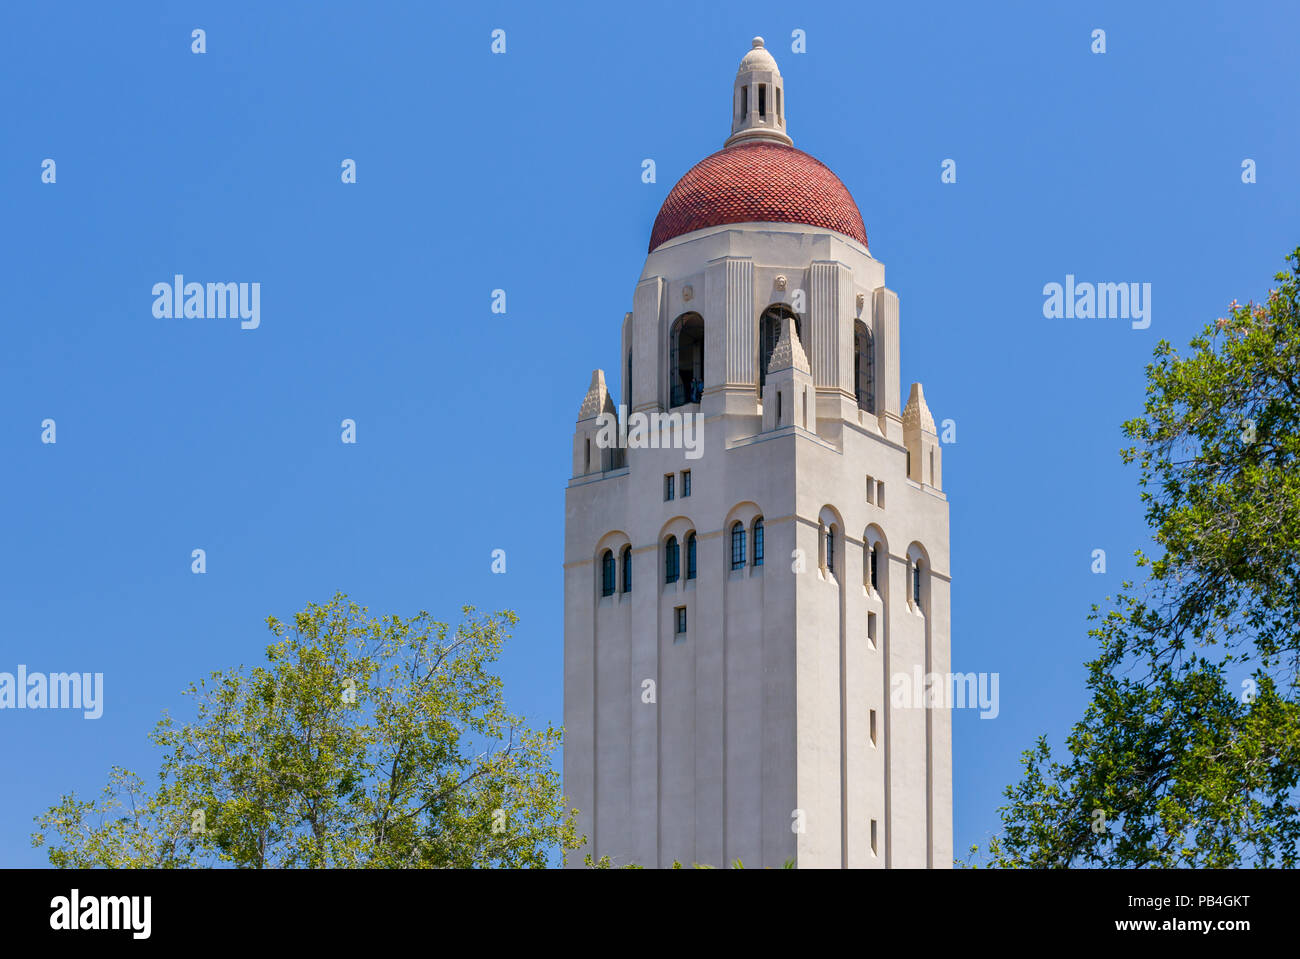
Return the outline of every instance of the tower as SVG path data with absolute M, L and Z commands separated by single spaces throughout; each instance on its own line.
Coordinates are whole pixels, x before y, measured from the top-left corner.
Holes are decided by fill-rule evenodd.
M 621 327 L 622 395 L 617 405 L 598 369 L 581 405 L 574 435 L 573 474 L 566 489 L 564 787 L 588 843 L 570 863 L 587 853 L 648 867 L 684 863 L 830 867 L 943 867 L 952 863 L 950 712 L 913 694 L 924 676 L 949 672 L 948 512 L 934 421 L 918 383 L 900 410 L 898 297 L 884 285 L 884 266 L 870 255 L 862 216 L 846 188 L 825 165 L 794 147 L 788 132 L 783 79 L 758 37 L 737 70 L 725 148 L 699 162 L 672 188 L 654 223 L 646 264 Z

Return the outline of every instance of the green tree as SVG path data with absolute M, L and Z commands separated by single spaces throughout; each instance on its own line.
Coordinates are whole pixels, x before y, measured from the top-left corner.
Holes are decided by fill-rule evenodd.
M 66 867 L 185 867 L 230 864 L 241 867 L 544 867 L 555 850 L 565 853 L 580 844 L 551 762 L 561 734 L 551 727 L 534 731 L 505 709 L 501 680 L 490 670 L 518 617 L 509 611 L 481 617 L 469 606 L 455 630 L 422 612 L 411 618 L 375 617 L 340 593 L 324 606 L 311 604 L 288 625 L 272 617 L 265 666 L 216 673 L 185 691 L 196 703 L 193 721 L 178 723 L 165 714 L 150 738 L 164 753 L 154 789 L 130 771 L 115 767 L 101 797 L 92 801 L 68 795 L 38 818 L 33 845 L 47 845 L 50 863 Z
M 1137 556 L 1146 578 L 1139 589 L 1131 582 L 1090 617 L 1100 653 L 1088 666 L 1089 706 L 1066 740 L 1067 754 L 1057 761 L 1044 737 L 1024 755 L 1023 779 L 1007 789 L 1000 836 L 990 845 L 990 866 L 1227 867 L 1241 865 L 1296 866 L 1300 837 L 1297 777 L 1300 772 L 1300 462 L 1300 247 L 1263 303 L 1231 304 L 1230 312 L 1193 339 L 1184 358 L 1162 339 L 1147 370 L 1146 414 L 1125 424 L 1124 462 L 1138 464 L 1140 489 L 1155 549 Z

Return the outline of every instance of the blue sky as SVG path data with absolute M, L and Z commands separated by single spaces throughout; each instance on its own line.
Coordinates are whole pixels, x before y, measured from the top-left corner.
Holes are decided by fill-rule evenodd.
M 903 385 L 920 379 L 936 419 L 955 419 L 958 441 L 944 450 L 944 483 L 952 505 L 953 668 L 1001 674 L 998 719 L 954 715 L 955 846 L 985 841 L 1021 752 L 1041 732 L 1058 742 L 1085 704 L 1086 610 L 1117 587 L 1145 533 L 1132 470 L 1119 464 L 1120 423 L 1141 411 L 1144 365 L 1160 336 L 1181 344 L 1232 300 L 1260 295 L 1300 237 L 1300 131 L 1294 121 L 1296 8 L 1278 5 L 920 5 L 660 4 L 622 8 L 232 2 L 6 5 L 0 16 L 0 207 L 4 333 L 0 357 L 0 669 L 103 671 L 107 693 L 101 720 L 66 711 L 0 711 L 0 866 L 43 864 L 27 843 L 33 817 L 65 792 L 97 793 L 114 762 L 148 774 L 158 759 L 145 738 L 163 709 L 182 706 L 181 689 L 210 670 L 259 661 L 268 636 L 262 623 L 344 590 L 375 611 L 455 618 L 461 604 L 515 609 L 523 619 L 501 666 L 511 707 L 536 721 L 562 721 L 562 507 L 573 422 L 593 367 L 604 366 L 617 390 L 618 338 L 658 207 L 677 178 L 726 138 L 733 71 L 753 35 L 763 35 L 782 68 L 792 138 L 838 173 L 861 207 L 872 249 L 901 299 Z M 1071 273 L 1081 280 L 1152 283 L 1152 327 L 1138 332 L 1122 320 L 1044 320 L 1042 287 Z M 155 319 L 150 288 L 179 272 L 194 280 L 261 282 L 261 327 L 245 332 L 235 320 Z M 507 549 L 507 574 L 490 573 L 492 549 Z M 357 445 L 339 442 L 343 418 L 357 421 Z M 207 574 L 190 573 L 192 549 L 207 550 Z M 43 419 L 56 419 L 57 445 L 39 442 Z M 507 54 L 489 52 L 492 29 L 506 30 Z M 357 184 L 340 183 L 342 159 L 357 161 Z M 1107 574 L 1089 572 L 1095 548 L 1107 550 Z M 1241 183 L 1242 159 L 1256 160 L 1258 183 Z M 957 161 L 957 183 L 939 182 L 943 159 Z M 192 29 L 206 30 L 207 53 L 191 54 Z M 489 311 L 495 288 L 507 290 L 507 314 Z M 642 159 L 656 160 L 657 183 L 641 183 Z M 1106 30 L 1106 53 L 1089 51 L 1094 28 Z M 43 159 L 56 160 L 57 182 L 41 183 Z M 790 52 L 793 30 L 806 31 L 807 53 Z

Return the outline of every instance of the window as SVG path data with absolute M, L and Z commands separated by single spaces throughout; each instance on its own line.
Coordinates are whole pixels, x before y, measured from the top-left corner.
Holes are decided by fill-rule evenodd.
M 870 822 L 870 840 L 871 850 L 873 855 L 877 855 L 877 821 L 873 818 Z
M 674 323 L 670 335 L 671 352 L 670 395 L 670 408 L 700 402 L 703 388 L 704 364 L 704 321 L 696 312 L 681 315 Z
M 870 740 L 873 746 L 877 745 L 877 727 L 876 712 L 874 709 L 869 711 L 869 728 Z
M 866 478 L 866 501 L 870 504 L 875 505 L 876 484 L 874 478 L 868 475 Z
M 613 596 L 615 581 L 615 563 L 613 554 L 611 550 L 606 550 L 603 554 L 601 563 L 602 571 L 602 597 Z
M 782 90 L 778 85 L 775 89 L 776 116 L 779 122 L 782 120 Z
M 585 461 L 584 472 L 589 473 L 591 472 L 591 441 L 588 437 L 585 442 Z
M 681 494 L 682 498 L 688 498 L 691 494 L 691 470 L 684 470 L 681 474 Z
M 875 413 L 874 390 L 873 338 L 865 323 L 859 320 L 854 322 L 854 379 L 856 400 L 858 408 L 869 413 Z
M 835 525 L 829 525 L 826 530 L 825 554 L 826 556 L 826 568 L 827 572 L 833 574 L 835 571 Z
M 675 536 L 670 536 L 666 542 L 665 557 L 665 583 L 677 583 L 680 575 L 680 551 L 678 542 Z
M 742 87 L 741 92 L 741 116 L 742 120 L 747 118 L 748 114 L 748 87 Z
M 664 476 L 664 501 L 670 501 L 674 499 L 674 485 L 675 475 L 671 473 Z
M 687 541 L 687 580 L 695 580 L 697 573 L 697 539 L 696 534 L 693 530 L 688 536 Z
M 632 387 L 632 354 L 629 350 L 626 363 L 626 376 L 624 385 L 625 389 L 625 403 L 630 410 L 633 404 Z
M 746 558 L 745 537 L 745 530 L 742 522 L 736 521 L 731 528 L 731 569 L 736 570 L 744 567 Z
M 630 545 L 626 545 L 623 549 L 622 554 L 622 592 L 627 593 L 631 592 L 632 586 L 632 571 L 631 566 L 632 550 Z
M 884 480 L 877 481 L 876 505 L 883 509 L 885 505 Z
M 758 104 L 759 116 L 765 119 L 767 115 L 766 108 L 766 84 L 759 84 L 758 90 L 759 94 L 758 99 Z
M 685 635 L 687 632 L 687 610 L 685 606 L 675 607 L 675 633 L 679 635 Z
M 773 304 L 764 311 L 760 320 L 760 350 L 759 354 L 760 372 L 759 386 L 761 390 L 765 382 L 771 358 L 781 334 L 782 319 L 786 317 L 793 318 L 796 334 L 803 340 L 799 318 L 790 308 L 782 304 Z
M 869 549 L 869 581 L 871 590 L 878 592 L 879 581 L 878 574 L 878 544 L 872 544 Z
M 877 618 L 875 612 L 868 612 L 867 625 L 867 637 L 869 646 L 873 649 L 877 649 Z
M 918 559 L 914 565 L 913 578 L 913 602 L 919 610 L 921 605 L 922 589 L 922 562 Z
M 753 562 L 753 566 L 757 567 L 763 565 L 764 559 L 764 525 L 762 517 L 755 519 L 753 530 L 754 549 Z

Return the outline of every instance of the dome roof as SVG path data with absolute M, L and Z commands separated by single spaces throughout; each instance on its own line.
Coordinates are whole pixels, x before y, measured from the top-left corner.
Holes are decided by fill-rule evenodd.
M 867 246 L 864 221 L 851 195 L 832 171 L 815 158 L 795 148 L 771 141 L 753 140 L 724 149 L 700 161 L 679 180 L 665 200 L 656 218 L 649 246 L 650 252 L 675 237 L 697 230 L 725 224 L 752 222 L 780 222 L 802 224 L 839 232 Z
M 762 37 L 755 37 L 752 42 L 752 49 L 744 55 L 736 72 L 741 73 L 758 70 L 767 70 L 779 74 L 779 69 L 774 58 L 764 47 L 764 41 Z

